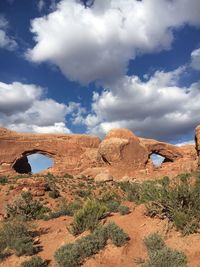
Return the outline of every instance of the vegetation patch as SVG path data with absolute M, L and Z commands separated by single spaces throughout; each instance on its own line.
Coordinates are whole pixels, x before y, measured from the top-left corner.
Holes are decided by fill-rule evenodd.
M 154 233 L 145 238 L 144 241 L 145 244 L 148 252 L 149 258 L 149 260 L 145 261 L 142 265 L 142 267 L 187 267 L 187 258 L 184 253 L 177 250 L 173 250 L 173 249 L 167 247 L 162 239 L 158 234 Z
M 43 261 L 41 257 L 37 256 L 34 256 L 29 260 L 24 261 L 21 265 L 21 267 L 43 267 L 47 266 L 47 263 L 44 261 Z
M 159 198 L 147 204 L 147 215 L 152 217 L 157 216 L 162 219 L 166 218 L 174 224 L 177 230 L 181 231 L 183 235 L 186 235 L 197 232 L 199 228 L 200 216 L 200 176 L 197 176 L 195 182 L 190 180 L 190 175 L 180 175 L 170 183 L 162 187 L 162 190 Z
M 96 228 L 99 223 L 99 220 L 105 217 L 107 210 L 106 206 L 98 201 L 94 200 L 88 200 L 84 203 L 83 207 L 74 214 L 74 219 L 72 224 L 69 230 L 72 234 L 77 235 L 85 231 L 86 230 L 92 230 L 92 231 Z
M 0 258 L 2 259 L 10 254 L 14 252 L 17 256 L 26 255 L 32 255 L 37 252 L 37 247 L 34 246 L 33 235 L 32 229 L 30 227 L 27 223 L 20 221 L 15 220 L 11 221 L 3 222 L 0 227 Z
M 91 234 L 85 237 L 79 239 L 73 243 L 68 244 L 63 246 L 56 251 L 55 256 L 56 261 L 60 267 L 76 267 L 83 263 L 85 259 L 97 253 L 106 246 L 108 239 L 109 239 L 117 246 L 122 246 L 127 243 L 128 239 L 128 235 L 120 228 L 114 223 L 110 223 L 104 226 L 100 226 Z
M 130 211 L 129 207 L 122 205 L 121 204 L 118 208 L 118 212 L 122 215 L 125 215 L 130 213 Z
M 8 178 L 5 176 L 0 176 L 0 184 L 4 185 L 8 183 Z
M 40 219 L 48 212 L 49 212 L 49 208 L 46 207 L 41 204 L 42 203 L 38 201 L 33 199 L 32 194 L 29 192 L 22 192 L 22 194 L 12 203 L 7 205 L 6 208 L 7 217 L 10 218 L 20 218 L 25 220 Z

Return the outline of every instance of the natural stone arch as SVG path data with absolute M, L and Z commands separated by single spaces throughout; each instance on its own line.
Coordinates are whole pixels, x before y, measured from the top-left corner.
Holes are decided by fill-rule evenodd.
M 156 154 L 161 156 L 165 158 L 166 159 L 165 162 L 173 162 L 184 157 L 184 154 L 182 150 L 178 147 L 174 145 L 162 142 L 157 141 L 152 139 L 148 139 L 140 138 L 141 141 L 145 146 L 147 148 L 149 157 L 153 154 Z
M 15 171 L 16 172 L 22 174 L 27 174 L 31 173 L 32 169 L 31 170 L 31 165 L 29 164 L 28 159 L 27 157 L 34 154 L 40 154 L 45 156 L 49 158 L 54 162 L 54 158 L 53 154 L 47 151 L 42 150 L 38 149 L 31 149 L 33 150 L 25 151 L 15 160 L 15 161 L 12 167 Z

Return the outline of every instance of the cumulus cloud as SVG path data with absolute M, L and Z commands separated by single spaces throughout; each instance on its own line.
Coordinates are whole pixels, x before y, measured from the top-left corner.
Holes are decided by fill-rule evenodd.
M 44 89 L 33 84 L 23 84 L 19 82 L 15 82 L 11 84 L 0 82 L 0 126 L 10 128 L 10 129 L 22 132 L 34 132 L 43 133 L 47 132 L 52 133 L 56 133 L 60 132 L 65 133 L 69 133 L 71 132 L 69 128 L 67 128 L 65 119 L 67 114 L 78 114 L 79 104 L 74 103 L 72 102 L 67 105 L 59 103 L 52 99 L 47 98 L 44 93 Z
M 16 42 L 13 38 L 8 36 L 7 32 L 8 26 L 8 21 L 3 17 L 5 16 L 0 15 L 0 48 L 3 48 L 11 51 L 15 49 L 17 47 L 17 43 Z
M 142 80 L 136 76 L 125 76 L 116 84 L 101 93 L 94 93 L 93 97 L 92 112 L 86 118 L 82 117 L 82 123 L 85 123 L 88 128 L 88 132 L 102 136 L 111 129 L 122 127 L 128 128 L 140 136 L 156 138 L 163 140 L 171 140 L 184 134 L 190 133 L 199 122 L 200 106 L 200 83 L 194 83 L 187 87 L 180 87 L 178 83 L 180 76 L 186 71 L 185 67 L 181 67 L 171 72 L 156 71 L 148 80 Z
M 27 57 L 31 60 L 36 62 L 49 61 L 57 65 L 67 78 L 85 83 L 96 81 L 106 82 L 115 80 L 116 78 L 125 74 L 129 59 L 134 59 L 138 54 L 145 53 L 157 52 L 164 49 L 170 49 L 173 39 L 173 30 L 178 28 L 185 24 L 200 26 L 200 0 L 145 0 L 141 1 L 131 0 L 95 0 L 93 5 L 89 8 L 86 8 L 81 1 L 71 0 L 62 0 L 57 4 L 57 8 L 47 16 L 34 19 L 31 24 L 31 31 L 34 35 L 35 42 L 35 46 L 27 52 Z
M 200 70 L 200 48 L 199 48 L 195 50 L 191 53 L 191 64 L 192 68 L 196 70 Z

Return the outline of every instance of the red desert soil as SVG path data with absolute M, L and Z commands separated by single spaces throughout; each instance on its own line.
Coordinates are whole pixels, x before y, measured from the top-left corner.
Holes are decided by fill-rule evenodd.
M 123 216 L 115 214 L 106 220 L 109 221 L 115 221 L 131 238 L 128 244 L 124 247 L 118 248 L 109 243 L 105 249 L 92 258 L 87 260 L 83 265 L 83 267 L 123 267 L 121 266 L 130 267 L 139 266 L 133 260 L 137 258 L 146 258 L 147 254 L 143 242 L 144 237 L 153 232 L 157 232 L 163 236 L 168 246 L 183 251 L 187 255 L 190 267 L 200 267 L 200 234 L 193 234 L 189 236 L 183 237 L 177 232 L 174 229 L 167 232 L 168 226 L 167 221 L 163 220 L 149 218 L 144 215 L 145 211 L 144 204 L 136 207 L 134 211 L 127 215 Z M 37 229 L 42 231 L 39 240 L 43 250 L 38 255 L 50 261 L 48 266 L 52 267 L 56 266 L 53 256 L 55 251 L 63 244 L 74 241 L 75 239 L 67 230 L 66 228 L 73 219 L 69 217 L 62 217 L 48 221 L 36 221 Z M 19 267 L 21 262 L 22 262 L 29 257 L 21 257 L 11 256 L 3 262 L 0 266 L 5 267 Z

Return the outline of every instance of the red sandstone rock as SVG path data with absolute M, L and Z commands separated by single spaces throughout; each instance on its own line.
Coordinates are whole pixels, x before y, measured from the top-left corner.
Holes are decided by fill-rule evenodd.
M 196 127 L 195 132 L 195 144 L 197 152 L 198 158 L 198 167 L 200 170 L 200 125 Z
M 144 166 L 148 159 L 148 152 L 146 148 L 141 144 L 139 138 L 137 137 L 132 133 L 128 130 L 124 129 L 115 129 L 111 131 L 110 131 L 105 138 L 101 143 L 98 150 L 99 155 L 99 159 L 106 164 L 115 165 L 130 165 L 134 168 L 140 167 Z
M 102 172 L 96 175 L 94 180 L 97 182 L 106 182 L 113 181 L 113 179 L 112 175 L 108 172 Z
M 81 173 L 94 178 L 101 173 L 108 172 L 116 179 L 120 179 L 124 176 L 133 177 L 139 179 L 148 179 L 152 177 L 161 177 L 164 175 L 173 176 L 180 173 L 193 171 L 197 170 L 197 164 L 200 168 L 200 158 L 198 165 L 197 162 L 200 157 L 200 126 L 196 128 L 196 150 L 194 145 L 189 145 L 180 147 L 150 139 L 139 138 L 130 131 L 126 129 L 115 129 L 110 131 L 102 142 L 98 137 L 83 135 L 59 134 L 33 134 L 17 133 L 0 127 L 0 175 L 15 175 L 18 173 L 27 173 L 31 171 L 26 157 L 31 154 L 40 153 L 50 157 L 54 160 L 54 166 L 42 172 L 42 174 L 49 172 L 55 175 L 62 175 L 66 173 L 70 173 L 74 175 Z M 155 168 L 149 156 L 154 153 L 162 156 L 166 158 L 160 168 Z

